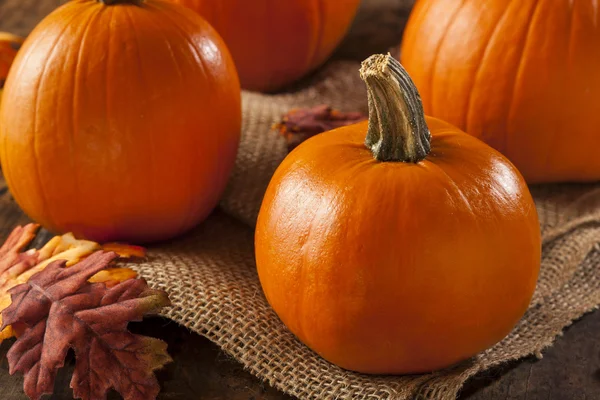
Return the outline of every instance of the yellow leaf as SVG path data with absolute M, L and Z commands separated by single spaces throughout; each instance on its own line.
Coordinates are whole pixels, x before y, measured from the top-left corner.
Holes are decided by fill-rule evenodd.
M 104 283 L 108 286 L 112 286 L 117 283 L 136 278 L 138 273 L 128 268 L 110 268 L 112 269 L 103 270 L 99 272 L 95 275 L 91 277 L 88 281 L 92 283 Z

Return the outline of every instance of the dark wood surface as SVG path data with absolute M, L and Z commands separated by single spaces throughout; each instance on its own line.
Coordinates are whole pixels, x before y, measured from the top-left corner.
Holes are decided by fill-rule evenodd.
M 570 328 L 545 352 L 543 359 L 528 358 L 484 373 L 468 382 L 460 396 L 464 400 L 585 400 L 600 399 L 600 312 L 594 312 L 584 317 Z M 181 400 L 203 399 L 210 400 L 278 400 L 291 399 L 243 370 L 242 366 L 206 339 L 164 319 L 156 318 L 131 325 L 133 331 L 164 339 L 175 361 L 157 374 L 163 390 L 158 399 Z M 399 42 L 409 9 L 406 0 L 364 0 L 364 4 L 348 37 L 337 52 L 335 57 L 361 59 L 375 52 L 387 51 Z M 63 0 L 0 0 L 0 30 L 6 30 L 25 35 L 45 15 Z M 5 356 L 11 340 L 0 345 L 0 400 L 26 400 L 21 388 L 22 380 L 21 376 L 10 376 Z M 50 399 L 63 400 L 72 398 L 69 381 L 73 366 L 73 358 L 70 354 L 66 367 L 59 373 L 54 394 Z M 0 207 L 0 237 L 4 237 L 11 228 L 26 220 L 14 207 Z M 0 196 L 7 197 L 6 189 L 0 180 Z M 112 393 L 108 399 L 119 399 L 118 395 Z
M 600 399 L 600 313 L 596 312 L 585 317 L 568 329 L 564 336 L 556 341 L 555 345 L 546 351 L 542 360 L 528 359 L 487 372 L 469 382 L 460 396 L 461 400 L 585 400 Z M 219 348 L 201 336 L 194 334 L 166 319 L 156 318 L 132 325 L 132 330 L 138 333 L 161 338 L 169 344 L 169 351 L 175 361 L 157 373 L 163 390 L 157 399 L 164 400 L 292 400 L 244 371 L 241 365 L 222 352 Z M 0 400 L 23 400 L 27 398 L 21 390 L 22 377 L 8 375 L 8 367 L 4 356 L 11 342 L 6 342 L 0 348 Z M 66 367 L 57 375 L 56 394 L 48 398 L 54 400 L 72 399 L 69 382 L 73 367 L 73 359 L 71 354 Z M 116 400 L 121 397 L 113 393 L 108 400 Z

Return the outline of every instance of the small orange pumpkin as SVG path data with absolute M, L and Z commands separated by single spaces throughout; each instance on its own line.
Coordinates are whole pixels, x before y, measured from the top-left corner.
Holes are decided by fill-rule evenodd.
M 324 358 L 344 368 L 365 373 L 420 373 L 447 367 L 495 344 L 508 334 L 527 309 L 536 285 L 541 255 L 541 240 L 535 205 L 522 176 L 508 160 L 492 148 L 443 121 L 424 116 L 418 93 L 408 75 L 391 56 L 376 55 L 364 62 L 360 73 L 369 88 L 370 122 L 347 126 L 313 137 L 294 149 L 278 168 L 268 188 L 259 215 L 255 238 L 258 273 L 267 299 L 286 326 L 303 342 Z
M 360 0 L 172 0 L 196 11 L 210 22 L 224 39 L 232 54 L 244 89 L 260 91 L 271 91 L 279 88 L 300 78 L 323 63 L 329 57 L 341 40 L 349 27 L 356 13 Z
M 73 232 L 76 236 L 102 242 L 115 240 L 146 242 L 167 239 L 188 230 L 206 217 L 216 205 L 232 170 L 239 142 L 241 118 L 240 85 L 233 62 L 224 43 L 211 26 L 196 14 L 182 6 L 161 0 L 81 0 L 69 2 L 53 12 L 36 27 L 19 53 L 7 79 L 0 117 L 0 159 L 8 185 L 17 202 L 30 217 L 54 232 Z
M 421 0 L 416 3 L 405 31 L 400 58 L 422 94 L 425 113 L 447 121 L 483 140 L 504 154 L 517 166 L 529 183 L 565 181 L 594 181 L 600 179 L 600 158 L 596 153 L 600 143 L 598 102 L 600 98 L 600 8 L 595 0 L 518 0 Z

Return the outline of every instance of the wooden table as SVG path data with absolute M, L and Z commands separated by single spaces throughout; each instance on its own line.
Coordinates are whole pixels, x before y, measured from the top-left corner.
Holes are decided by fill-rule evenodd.
M 495 369 L 473 379 L 465 387 L 459 399 L 466 400 L 586 400 L 600 399 L 600 312 L 594 312 L 584 317 L 574 325 L 545 352 L 542 361 L 531 358 Z M 163 390 L 158 399 L 181 400 L 201 399 L 212 400 L 276 400 L 291 399 L 244 371 L 243 367 L 206 339 L 164 319 L 156 318 L 130 325 L 133 331 L 165 340 L 175 361 L 157 374 Z M 399 43 L 409 8 L 406 0 L 363 0 L 364 4 L 348 37 L 337 52 L 336 57 L 362 59 L 375 52 L 384 52 Z M 64 0 L 0 0 L 0 30 L 6 30 L 25 35 L 45 15 Z M 26 398 L 21 389 L 22 377 L 9 375 L 5 356 L 11 341 L 0 346 L 0 400 L 21 400 Z M 0 177 L 0 239 L 4 238 L 15 225 L 27 221 L 12 202 L 4 184 Z M 73 357 L 71 353 L 66 366 L 58 375 L 55 392 L 50 400 L 72 399 L 69 382 L 73 367 Z M 119 399 L 118 395 L 112 393 L 108 399 Z

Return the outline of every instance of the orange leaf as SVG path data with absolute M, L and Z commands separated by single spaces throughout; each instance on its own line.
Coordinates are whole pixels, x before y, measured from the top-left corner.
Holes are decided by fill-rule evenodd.
M 146 255 L 146 249 L 140 246 L 136 246 L 119 243 L 109 243 L 102 245 L 103 250 L 110 251 L 114 252 L 120 256 L 120 258 L 130 258 L 134 257 L 139 258 L 144 258 Z

